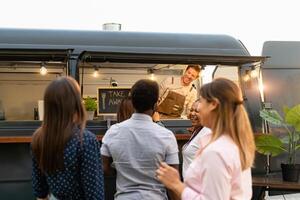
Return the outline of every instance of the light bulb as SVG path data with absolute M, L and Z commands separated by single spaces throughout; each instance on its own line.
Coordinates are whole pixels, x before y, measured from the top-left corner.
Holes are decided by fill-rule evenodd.
M 150 73 L 150 79 L 154 81 L 155 80 L 155 76 L 153 72 L 151 75 Z
M 97 78 L 99 75 L 98 67 L 97 69 L 96 67 L 93 73 L 93 77 Z
M 40 74 L 43 76 L 45 76 L 48 72 L 47 68 L 44 66 L 43 65 L 40 69 Z

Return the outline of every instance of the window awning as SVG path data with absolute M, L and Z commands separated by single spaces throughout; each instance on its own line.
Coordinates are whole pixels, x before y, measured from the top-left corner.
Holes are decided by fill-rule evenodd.
M 80 55 L 80 60 L 83 62 L 104 63 L 102 62 L 131 63 L 152 63 L 171 64 L 169 63 L 176 64 L 191 64 L 214 65 L 223 65 L 240 66 L 244 64 L 256 62 L 263 62 L 268 58 L 261 56 L 235 56 L 213 55 L 189 55 L 183 54 L 185 55 L 179 54 L 150 54 L 128 53 L 123 53 L 91 52 L 85 52 Z
M 17 49 L 16 50 L 10 49 L 1 49 L 0 52 L 0 61 L 46 61 L 51 62 L 49 61 L 56 62 L 64 62 L 67 60 L 68 54 L 68 50 L 53 50 L 41 49 L 43 50 L 36 49 L 32 50 L 28 49 L 21 49 L 23 50 Z

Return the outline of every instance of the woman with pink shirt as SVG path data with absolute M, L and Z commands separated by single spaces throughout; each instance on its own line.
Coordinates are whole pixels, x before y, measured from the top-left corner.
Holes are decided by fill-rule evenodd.
M 184 200 L 215 200 L 227 200 L 231 199 L 238 200 L 247 200 L 251 199 L 252 193 L 251 167 L 254 161 L 255 147 L 253 134 L 247 114 L 243 105 L 243 101 L 242 94 L 238 86 L 233 82 L 224 78 L 219 78 L 210 83 L 203 86 L 200 90 L 200 100 L 198 106 L 201 118 L 201 124 L 211 129 L 212 134 L 209 142 L 198 154 L 187 170 L 184 184 L 180 181 L 178 172 L 165 163 L 161 163 L 160 168 L 156 171 L 158 179 L 168 188 L 175 193 L 178 198 Z

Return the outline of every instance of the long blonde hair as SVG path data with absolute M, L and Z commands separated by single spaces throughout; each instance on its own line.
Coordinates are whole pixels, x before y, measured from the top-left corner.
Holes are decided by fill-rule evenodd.
M 218 78 L 210 83 L 206 84 L 200 89 L 200 93 L 201 97 L 205 99 L 209 102 L 217 101 L 217 106 L 214 111 L 215 118 L 212 125 L 212 137 L 210 143 L 216 140 L 224 134 L 227 134 L 239 148 L 240 159 L 242 170 L 247 169 L 253 165 L 255 154 L 255 145 L 254 138 L 252 130 L 247 113 L 243 105 L 243 99 L 242 94 L 240 89 L 233 81 L 223 78 Z

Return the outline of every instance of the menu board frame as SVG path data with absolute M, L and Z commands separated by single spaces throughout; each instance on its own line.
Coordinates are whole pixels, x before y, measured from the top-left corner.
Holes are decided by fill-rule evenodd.
M 97 114 L 98 116 L 105 115 L 115 115 L 117 114 L 117 109 L 120 104 L 121 100 L 122 99 L 128 96 L 130 93 L 131 88 L 129 87 L 98 87 L 97 90 Z M 104 110 L 107 110 L 105 106 L 107 106 L 106 104 L 102 104 L 104 98 L 106 103 L 107 94 L 107 93 L 111 92 L 110 94 L 110 96 L 113 91 L 115 94 L 114 93 L 116 100 L 113 102 L 115 106 L 112 108 L 115 108 L 116 110 L 114 110 L 107 112 L 101 112 Z M 126 95 L 123 95 L 123 94 L 125 90 Z M 105 93 L 103 92 L 100 91 L 105 91 Z M 102 95 L 102 94 L 106 94 L 106 95 Z M 121 90 L 121 94 L 120 92 Z M 104 105 L 104 109 L 103 108 Z

